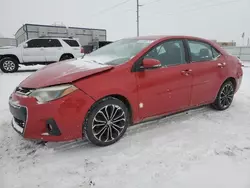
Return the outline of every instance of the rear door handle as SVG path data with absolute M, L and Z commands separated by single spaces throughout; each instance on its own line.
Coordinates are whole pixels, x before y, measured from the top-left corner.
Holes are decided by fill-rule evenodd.
M 218 63 L 218 65 L 217 63 L 218 67 L 223 68 L 227 65 L 226 64 L 225 62 L 221 63 Z
M 189 76 L 192 72 L 192 70 L 190 69 L 186 70 L 181 71 L 181 75 L 182 74 L 186 76 Z

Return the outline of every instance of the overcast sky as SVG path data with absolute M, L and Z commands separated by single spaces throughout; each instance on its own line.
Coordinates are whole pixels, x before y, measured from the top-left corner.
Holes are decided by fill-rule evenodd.
M 223 41 L 230 41 L 234 40 L 241 44 L 241 34 L 245 31 L 246 41 L 250 34 L 250 0 L 160 0 L 140 0 L 140 4 L 145 4 L 140 9 L 140 35 L 174 34 L 193 35 Z M 119 6 L 109 9 L 111 7 L 127 0 L 0 0 L 0 33 L 6 37 L 13 37 L 18 28 L 25 23 L 50 24 L 61 22 L 68 26 L 83 27 L 102 28 L 107 29 L 108 40 L 114 40 L 125 37 L 136 36 L 136 0 L 131 0 Z

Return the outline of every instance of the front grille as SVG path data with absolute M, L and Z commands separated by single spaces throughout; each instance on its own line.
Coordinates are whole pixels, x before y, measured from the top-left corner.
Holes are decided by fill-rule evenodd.
M 20 127 L 25 128 L 25 122 L 14 117 L 15 122 L 20 126 Z
M 20 87 L 17 87 L 15 92 L 20 95 L 24 95 L 27 96 L 31 93 L 33 89 Z

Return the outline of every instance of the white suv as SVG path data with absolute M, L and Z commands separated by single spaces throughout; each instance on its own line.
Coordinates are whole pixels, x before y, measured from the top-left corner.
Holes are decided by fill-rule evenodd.
M 3 72 L 8 73 L 16 72 L 19 68 L 19 64 L 26 65 L 35 65 L 40 64 L 44 65 L 64 60 L 73 58 L 77 58 L 83 55 L 83 50 L 78 40 L 69 38 L 39 38 L 35 39 L 31 39 L 26 41 L 22 43 L 17 47 L 12 48 L 8 47 L 4 48 L 0 48 L 0 68 Z

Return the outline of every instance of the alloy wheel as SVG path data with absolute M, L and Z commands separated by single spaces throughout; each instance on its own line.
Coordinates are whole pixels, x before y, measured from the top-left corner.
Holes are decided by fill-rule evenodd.
M 219 101 L 222 107 L 225 108 L 229 107 L 231 104 L 233 100 L 234 94 L 234 89 L 232 84 L 229 83 L 225 85 L 221 91 L 219 98 Z
M 3 68 L 8 71 L 13 71 L 14 70 L 16 65 L 15 64 L 13 61 L 9 60 L 7 62 L 6 60 L 3 64 Z
M 98 111 L 95 116 L 92 123 L 92 128 L 93 134 L 95 138 L 102 142 L 110 142 L 114 140 L 120 136 L 124 130 L 126 123 L 126 117 L 125 113 L 123 109 L 117 105 L 110 104 L 105 106 Z

